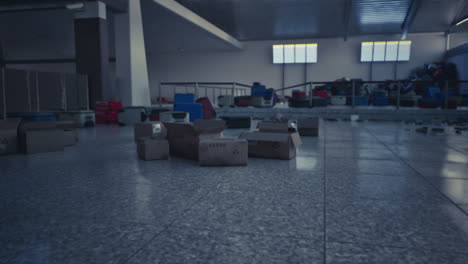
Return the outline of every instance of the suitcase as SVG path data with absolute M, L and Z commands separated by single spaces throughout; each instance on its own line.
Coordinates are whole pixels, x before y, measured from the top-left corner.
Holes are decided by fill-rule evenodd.
M 328 104 L 327 99 L 326 99 L 323 97 L 317 96 L 313 96 L 312 99 L 312 107 L 326 107 Z
M 374 97 L 373 100 L 373 105 L 378 106 L 384 106 L 389 105 L 388 97 Z
M 234 100 L 233 96 L 227 95 L 223 95 L 218 97 L 218 106 L 221 107 L 230 106 L 234 106 Z
M 302 98 L 307 97 L 307 96 L 306 92 L 299 90 L 293 90 L 292 93 L 292 97 L 295 98 Z
M 313 91 L 313 96 L 315 97 L 328 98 L 329 96 L 327 91 Z
M 252 96 L 251 99 L 251 106 L 258 107 L 273 107 L 273 99 L 272 97 L 268 98 L 263 97 L 259 96 Z
M 145 107 L 126 107 L 122 111 L 118 113 L 118 123 L 121 125 L 134 125 L 135 123 L 144 122 L 146 119 L 146 111 Z
M 189 94 L 175 94 L 174 99 L 174 104 L 194 104 L 195 102 L 195 98 L 194 94 L 187 93 Z
M 309 98 L 305 97 L 306 98 L 291 98 L 289 101 L 289 107 L 296 108 L 307 108 L 311 107 Z
M 228 128 L 250 128 L 251 124 L 251 118 L 249 117 L 222 117 L 221 119 L 225 121 Z
M 238 96 L 234 98 L 234 102 L 236 106 L 242 107 L 246 107 L 251 105 L 251 96 Z
M 183 104 L 176 104 L 174 107 L 174 111 L 187 112 L 189 113 L 189 118 L 190 122 L 192 122 L 198 119 L 202 119 L 204 118 L 203 113 L 203 105 L 201 104 L 196 103 L 194 104 L 187 104 L 181 103 Z
M 347 100 L 346 96 L 331 96 L 331 104 L 334 105 L 346 105 L 346 100 Z
M 439 104 L 438 104 L 437 100 L 430 98 L 421 98 L 419 102 L 419 107 L 422 108 L 438 108 Z
M 216 117 L 216 112 L 208 97 L 203 97 L 196 100 L 197 103 L 202 104 L 203 112 L 203 118 L 206 119 L 212 119 Z

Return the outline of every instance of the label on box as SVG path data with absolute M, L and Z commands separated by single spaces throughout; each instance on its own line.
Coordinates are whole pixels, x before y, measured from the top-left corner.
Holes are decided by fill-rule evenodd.
M 153 132 L 151 133 L 156 134 L 161 133 L 161 124 L 153 124 L 152 126 L 152 130 Z

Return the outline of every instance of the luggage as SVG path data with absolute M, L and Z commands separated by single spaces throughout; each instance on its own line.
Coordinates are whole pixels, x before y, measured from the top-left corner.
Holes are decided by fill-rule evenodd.
M 388 97 L 374 97 L 373 100 L 373 105 L 378 106 L 384 106 L 389 105 Z
M 218 106 L 221 107 L 230 106 L 234 106 L 234 100 L 233 96 L 227 95 L 223 95 L 218 97 Z
M 269 97 L 256 96 L 252 96 L 251 99 L 251 106 L 258 107 L 273 107 L 273 97 L 267 98 Z
M 188 94 L 175 94 L 174 99 L 174 104 L 194 104 L 195 102 L 195 98 L 194 94 L 190 94 L 190 93 Z
M 225 121 L 228 128 L 250 128 L 251 124 L 251 118 L 249 117 L 222 117 L 221 119 Z
M 307 96 L 306 92 L 299 90 L 293 90 L 292 93 L 292 97 L 295 98 L 302 98 L 307 97 Z
M 313 96 L 316 97 L 328 98 L 329 96 L 328 92 L 326 91 L 315 91 L 314 89 L 313 94 Z
M 425 97 L 431 98 L 435 98 L 435 97 L 440 95 L 440 88 L 436 87 L 427 87 L 425 93 Z
M 95 111 L 82 110 L 80 111 L 74 111 L 64 112 L 58 113 L 58 117 L 59 121 L 74 121 L 80 125 L 80 127 L 94 127 L 95 125 Z
M 372 93 L 372 97 L 387 97 L 387 93 L 388 92 L 379 90 L 377 91 L 373 91 Z
M 203 112 L 203 118 L 206 119 L 212 119 L 216 117 L 216 112 L 208 97 L 203 97 L 196 100 L 197 103 L 202 104 Z
M 25 121 L 32 121 L 36 122 L 45 121 L 56 121 L 57 119 L 56 114 L 52 112 L 22 112 L 20 113 L 9 113 L 8 116 L 10 118 L 21 118 Z
M 96 101 L 95 106 L 96 113 L 95 116 L 96 120 L 96 124 L 106 124 L 117 123 L 118 121 L 118 111 L 122 110 L 122 103 L 119 101 Z
M 188 123 L 190 122 L 189 113 L 185 112 L 167 111 L 163 112 L 160 112 L 160 120 L 161 122 L 180 123 Z
M 289 107 L 298 108 L 307 108 L 311 107 L 310 104 L 310 99 L 306 97 L 304 98 L 290 98 L 289 103 Z
M 346 96 L 331 96 L 331 104 L 334 105 L 346 105 L 346 100 L 347 100 Z
M 188 112 L 189 114 L 189 118 L 190 122 L 192 122 L 198 119 L 202 119 L 204 118 L 203 113 L 203 105 L 198 103 L 192 104 L 183 103 L 181 104 L 176 104 L 174 107 L 174 111 Z
M 438 108 L 439 104 L 438 104 L 437 100 L 430 98 L 423 98 L 419 100 L 419 107 L 422 108 Z
M 251 88 L 251 95 L 254 96 L 267 96 L 267 91 L 266 86 L 259 84 L 261 83 L 255 82 Z
M 367 106 L 369 104 L 368 101 L 368 97 L 366 96 L 356 96 L 354 99 L 355 105 L 358 106 L 365 106 L 363 105 Z
M 242 107 L 246 107 L 251 105 L 251 96 L 238 96 L 234 98 L 234 104 L 237 106 Z
M 135 123 L 144 122 L 146 119 L 146 111 L 145 107 L 127 107 L 118 113 L 118 123 L 121 125 L 134 125 Z
M 326 107 L 328 104 L 327 99 L 326 99 L 323 97 L 317 96 L 313 96 L 312 99 L 312 107 Z

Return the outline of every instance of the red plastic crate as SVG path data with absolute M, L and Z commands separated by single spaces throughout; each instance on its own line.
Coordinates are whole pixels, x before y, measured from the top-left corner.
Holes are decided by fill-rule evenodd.
M 109 104 L 109 109 L 112 110 L 119 110 L 123 109 L 122 102 L 120 101 L 110 101 Z

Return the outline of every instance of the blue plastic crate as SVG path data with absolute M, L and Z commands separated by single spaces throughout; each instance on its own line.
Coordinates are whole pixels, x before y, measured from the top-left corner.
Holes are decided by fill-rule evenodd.
M 433 98 L 440 95 L 440 88 L 436 87 L 428 87 L 427 89 L 426 87 L 425 97 L 429 97 Z
M 386 97 L 377 97 L 373 98 L 373 105 L 380 106 L 384 106 L 389 104 L 388 98 Z
M 192 122 L 198 119 L 203 119 L 203 105 L 201 104 L 176 104 L 174 108 L 174 111 L 188 112 L 190 116 L 189 117 L 191 122 Z
M 195 98 L 194 94 L 187 93 L 189 94 L 175 94 L 174 101 L 175 104 L 194 104 L 195 102 Z
M 357 96 L 354 98 L 355 104 L 356 105 L 366 105 L 370 104 L 368 102 L 368 97 L 364 96 Z
M 372 94 L 373 97 L 385 97 L 387 96 L 387 92 L 385 91 L 373 91 Z
M 265 96 L 264 94 L 266 91 L 266 86 L 262 85 L 254 85 L 256 86 L 252 86 L 251 91 L 252 96 Z
M 8 117 L 17 118 L 21 118 L 26 121 L 33 121 L 37 122 L 42 121 L 56 121 L 57 119 L 56 115 L 55 113 L 47 112 L 23 112 L 21 113 L 12 113 L 8 114 Z

